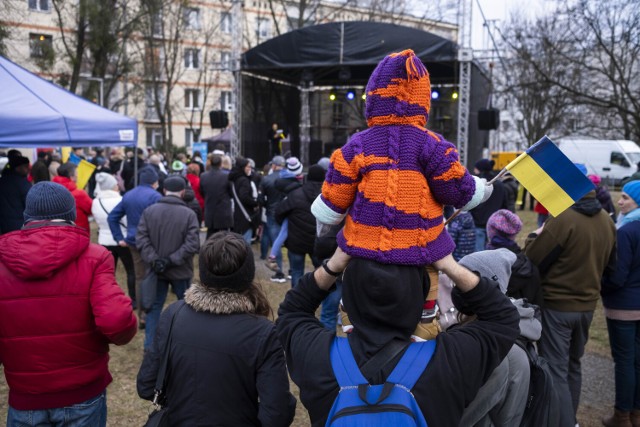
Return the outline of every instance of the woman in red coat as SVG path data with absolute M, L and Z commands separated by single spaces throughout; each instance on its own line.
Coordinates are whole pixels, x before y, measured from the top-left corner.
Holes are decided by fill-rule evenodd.
M 62 185 L 70 191 L 74 198 L 76 203 L 76 225 L 90 232 L 90 229 L 88 217 L 92 215 L 92 200 L 84 190 L 77 187 L 76 183 L 77 177 L 77 166 L 71 162 L 67 162 L 58 168 L 58 176 L 53 178 L 53 182 L 57 183 Z
M 190 184 L 195 194 L 195 198 L 199 203 L 204 215 L 204 199 L 201 193 L 200 188 L 200 180 L 199 176 L 200 172 L 200 169 L 197 163 L 190 163 L 187 167 L 187 172 L 186 177 Z

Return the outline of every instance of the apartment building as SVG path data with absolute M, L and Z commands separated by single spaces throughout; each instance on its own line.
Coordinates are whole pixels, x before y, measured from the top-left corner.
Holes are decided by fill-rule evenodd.
M 139 125 L 139 144 L 161 148 L 169 141 L 176 146 L 188 146 L 193 142 L 218 132 L 211 130 L 208 113 L 212 110 L 225 110 L 233 122 L 235 111 L 232 41 L 234 26 L 233 2 L 229 0 L 202 0 L 186 2 L 171 0 L 129 0 L 72 2 L 57 0 L 5 0 L 8 6 L 0 18 L 10 29 L 10 38 L 7 43 L 9 59 L 38 74 L 110 109 L 137 118 Z M 454 25 L 416 18 L 408 14 L 377 11 L 368 3 L 317 1 L 308 2 L 276 0 L 244 0 L 239 31 L 242 35 L 241 50 L 245 51 L 276 36 L 303 26 L 346 20 L 390 22 L 422 29 L 450 39 L 456 39 L 457 29 Z

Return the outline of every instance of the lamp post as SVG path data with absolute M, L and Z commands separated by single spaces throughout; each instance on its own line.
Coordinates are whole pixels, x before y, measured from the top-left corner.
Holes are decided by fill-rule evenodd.
M 83 78 L 89 81 L 94 81 L 99 82 L 99 105 L 104 107 L 103 97 L 104 89 L 104 79 L 99 77 L 85 77 Z

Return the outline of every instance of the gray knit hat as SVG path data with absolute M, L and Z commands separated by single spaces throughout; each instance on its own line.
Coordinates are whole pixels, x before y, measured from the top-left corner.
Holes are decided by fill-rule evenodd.
M 517 258 L 515 254 L 506 248 L 501 248 L 494 250 L 489 250 L 477 252 L 467 255 L 460 259 L 459 264 L 462 265 L 472 271 L 478 272 L 481 276 L 497 281 L 502 292 L 506 293 L 511 273 L 511 268 Z
M 26 207 L 23 215 L 25 223 L 29 221 L 38 220 L 47 220 L 58 219 L 72 221 L 76 221 L 76 204 L 73 195 L 62 185 L 48 181 L 44 181 L 36 184 L 28 191 L 26 198 Z

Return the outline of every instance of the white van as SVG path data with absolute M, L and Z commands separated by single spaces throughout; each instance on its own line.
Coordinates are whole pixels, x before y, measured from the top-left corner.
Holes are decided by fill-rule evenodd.
M 638 170 L 637 166 L 640 161 L 640 148 L 635 142 L 626 140 L 603 140 L 561 139 L 556 143 L 561 150 L 573 163 L 583 163 L 587 168 L 589 174 L 594 174 L 598 175 L 606 182 L 613 184 L 618 184 L 621 180 L 630 176 Z

